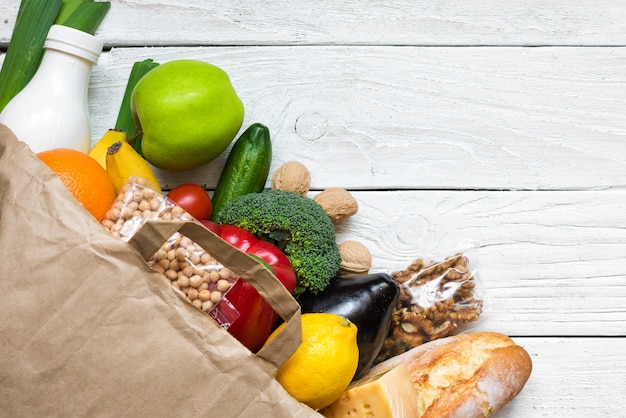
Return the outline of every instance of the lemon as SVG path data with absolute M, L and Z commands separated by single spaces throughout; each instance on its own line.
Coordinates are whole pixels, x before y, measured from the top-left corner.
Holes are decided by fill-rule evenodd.
M 301 316 L 302 324 L 302 343 L 295 352 L 277 371 L 276 378 L 289 394 L 299 401 L 314 409 L 320 409 L 329 405 L 341 396 L 353 378 L 357 368 L 359 355 L 356 337 L 357 333 L 357 327 L 347 319 L 338 315 L 330 313 L 306 313 Z M 282 324 L 268 338 L 267 343 L 286 325 Z

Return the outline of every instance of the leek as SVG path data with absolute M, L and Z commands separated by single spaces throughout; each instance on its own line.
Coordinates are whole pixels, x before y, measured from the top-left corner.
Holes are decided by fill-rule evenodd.
M 55 23 L 60 24 L 65 21 L 66 21 L 69 16 L 75 11 L 76 11 L 83 1 L 84 0 L 62 0 L 61 6 L 56 18 Z
M 36 71 L 43 53 L 43 46 L 49 30 L 55 20 L 61 6 L 61 0 L 22 0 L 20 5 L 11 39 L 0 73 L 0 112 L 9 101 L 26 86 Z
M 50 28 L 54 24 L 60 24 L 84 31 L 93 35 L 104 18 L 110 7 L 110 2 L 96 2 L 92 0 L 22 0 L 18 12 L 11 38 L 0 73 L 0 111 L 2 111 L 9 101 L 22 90 L 35 74 L 43 54 L 43 46 Z
M 128 135 L 129 141 L 137 152 L 141 154 L 141 142 L 142 136 L 133 118 L 131 106 L 131 98 L 134 87 L 143 76 L 152 69 L 160 65 L 151 59 L 147 59 L 143 61 L 134 63 L 128 79 L 126 88 L 115 125 L 115 128 L 125 131 Z
M 106 15 L 110 7 L 110 2 L 96 2 L 92 0 L 64 0 L 64 4 L 61 9 L 54 23 L 74 28 L 93 35 Z

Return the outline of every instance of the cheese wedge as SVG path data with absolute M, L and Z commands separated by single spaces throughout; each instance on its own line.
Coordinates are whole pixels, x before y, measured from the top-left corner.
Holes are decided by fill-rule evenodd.
M 390 359 L 374 367 L 362 378 L 351 384 L 338 400 L 319 412 L 327 418 L 354 418 L 358 417 L 395 418 L 486 417 L 498 411 L 520 392 L 528 379 L 532 369 L 532 361 L 527 352 L 508 337 L 499 333 L 475 332 L 436 340 L 417 347 L 399 356 Z

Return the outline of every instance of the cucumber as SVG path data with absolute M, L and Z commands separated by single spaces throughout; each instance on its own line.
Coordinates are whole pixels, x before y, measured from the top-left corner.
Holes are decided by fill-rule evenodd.
M 254 123 L 245 130 L 233 145 L 219 179 L 212 198 L 213 209 L 211 220 L 215 221 L 217 215 L 224 206 L 239 196 L 262 191 L 268 178 L 272 155 L 272 147 L 269 129 L 261 123 Z

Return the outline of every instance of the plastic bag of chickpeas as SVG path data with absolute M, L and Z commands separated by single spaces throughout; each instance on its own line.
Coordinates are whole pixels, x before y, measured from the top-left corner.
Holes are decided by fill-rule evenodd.
M 223 297 L 239 278 L 236 274 L 219 262 L 210 254 L 193 241 L 177 232 L 170 237 L 148 262 L 154 270 L 161 272 L 170 282 L 172 286 L 184 293 L 186 297 L 193 305 L 210 315 L 225 329 L 236 320 L 239 315 L 238 311 Z M 147 220 L 174 221 L 197 221 L 186 211 L 167 197 L 149 187 L 144 179 L 135 176 L 126 183 L 101 222 L 103 226 L 115 236 L 125 241 L 130 240 Z

